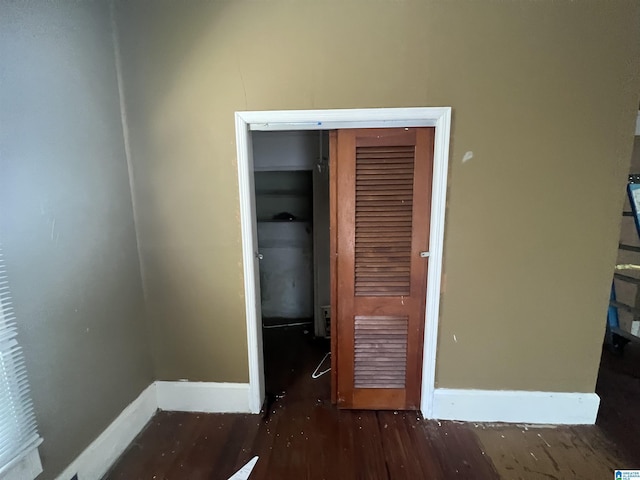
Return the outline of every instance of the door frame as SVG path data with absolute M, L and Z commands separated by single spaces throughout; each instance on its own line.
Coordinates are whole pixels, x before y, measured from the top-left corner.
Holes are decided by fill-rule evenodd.
M 425 418 L 433 418 L 433 412 L 442 267 L 451 120 L 451 107 L 414 107 L 403 108 L 260 111 L 241 111 L 235 113 L 236 137 L 240 214 L 242 241 L 245 303 L 249 374 L 249 406 L 252 413 L 259 413 L 265 395 L 259 275 L 257 255 L 258 251 L 253 162 L 251 131 L 329 130 L 359 128 L 426 127 L 435 127 L 433 178 L 432 183 L 431 226 L 429 243 L 430 259 L 428 263 L 421 391 L 421 412 Z

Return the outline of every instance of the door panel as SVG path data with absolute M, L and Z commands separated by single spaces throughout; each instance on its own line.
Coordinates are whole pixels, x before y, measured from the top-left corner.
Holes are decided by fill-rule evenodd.
M 331 136 L 335 185 L 332 191 L 338 199 L 332 209 L 335 231 L 332 235 L 335 247 L 332 251 L 335 289 L 334 312 L 337 336 L 334 362 L 337 366 L 337 404 L 344 408 L 417 409 L 420 402 L 420 392 L 427 267 L 428 258 L 422 258 L 419 253 L 428 249 L 434 129 L 430 128 L 340 130 Z

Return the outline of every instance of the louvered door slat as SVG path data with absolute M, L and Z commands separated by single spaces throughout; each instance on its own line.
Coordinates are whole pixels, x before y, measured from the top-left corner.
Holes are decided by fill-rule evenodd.
M 374 316 L 355 316 L 355 345 L 354 388 L 405 388 L 408 324 L 408 317 Z
M 355 182 L 356 198 L 355 221 L 355 296 L 377 296 L 408 295 L 410 290 L 410 272 L 406 271 L 403 276 L 389 269 L 388 276 L 384 276 L 385 266 L 394 267 L 400 264 L 409 264 L 411 252 L 412 210 L 413 187 L 414 148 L 405 146 L 383 147 L 356 146 L 355 159 Z M 373 278 L 367 276 L 358 268 L 376 264 L 379 275 Z M 372 215 L 371 208 L 385 208 L 385 215 Z M 376 234 L 393 231 L 395 236 L 381 237 Z M 387 199 L 401 200 L 392 204 L 387 203 Z

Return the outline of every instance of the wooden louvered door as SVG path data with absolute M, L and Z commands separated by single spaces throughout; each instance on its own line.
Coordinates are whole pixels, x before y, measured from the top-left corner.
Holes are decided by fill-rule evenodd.
M 331 150 L 337 158 L 332 163 L 335 173 L 335 218 L 334 247 L 336 330 L 337 337 L 335 347 L 337 402 L 341 408 L 376 409 L 418 409 L 420 405 L 423 339 L 428 259 L 420 254 L 428 250 L 434 129 L 430 128 L 342 129 L 330 137 L 334 143 Z

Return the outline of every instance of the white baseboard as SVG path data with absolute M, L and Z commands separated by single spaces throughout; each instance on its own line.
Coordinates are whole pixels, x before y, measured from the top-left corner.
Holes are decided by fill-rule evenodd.
M 56 480 L 68 480 L 77 474 L 80 480 L 100 480 L 152 417 L 157 410 L 218 413 L 249 413 L 249 383 L 186 382 L 156 381 L 146 388 L 66 469 L 58 476 Z M 493 422 L 559 424 L 594 424 L 601 399 L 594 393 L 570 393 L 447 389 L 435 389 L 433 407 L 433 418 L 448 420 Z
M 57 478 L 57 480 L 70 480 L 76 473 L 81 480 L 100 480 L 104 475 L 154 415 L 157 409 L 156 387 L 153 382 L 130 404 L 124 410 Z
M 473 421 L 478 422 L 493 422 L 555 424 L 595 424 L 600 398 L 594 393 L 577 393 L 475 390 L 451 389 L 440 388 L 435 390 L 433 410 L 433 418 L 445 420 Z
M 208 413 L 250 413 L 249 396 L 249 383 L 188 382 L 172 381 L 156 381 L 158 408 L 167 411 L 203 412 Z
M 121 413 L 57 478 L 57 480 L 70 480 L 76 473 L 80 480 L 100 480 L 158 410 L 218 413 L 242 413 L 249 412 L 249 384 L 197 382 L 179 382 L 157 381 L 150 385 L 129 405 Z

